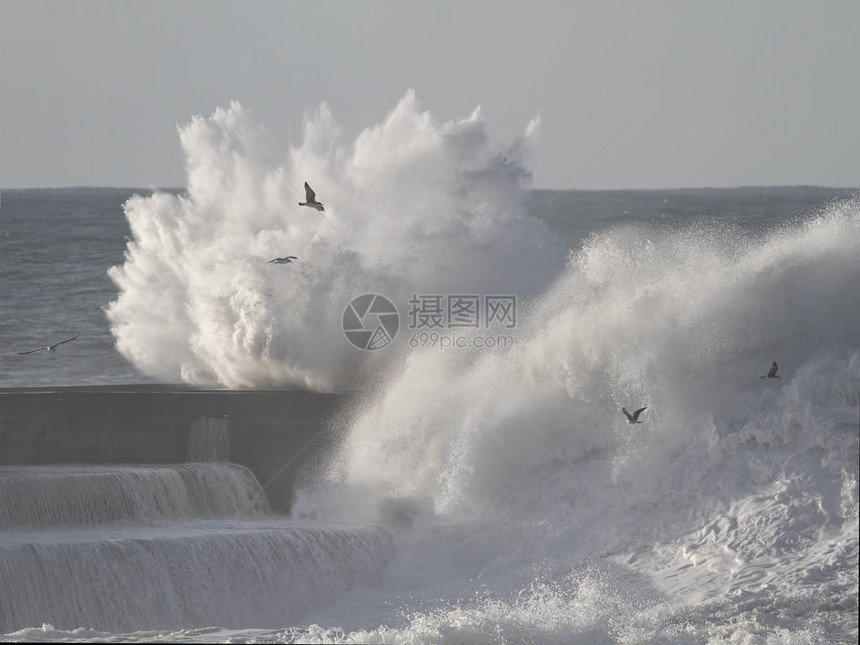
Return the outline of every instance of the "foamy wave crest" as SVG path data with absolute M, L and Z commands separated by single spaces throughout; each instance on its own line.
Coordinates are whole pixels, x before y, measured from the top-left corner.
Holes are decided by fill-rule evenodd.
M 328 479 L 352 513 L 377 514 L 399 499 L 398 508 L 428 508 L 457 518 L 496 513 L 555 518 L 576 527 L 588 522 L 588 509 L 637 508 L 672 499 L 682 506 L 695 497 L 699 512 L 754 487 L 745 456 L 737 457 L 738 444 L 777 445 L 798 441 L 812 454 L 826 444 L 831 465 L 792 463 L 792 469 L 813 468 L 823 479 L 812 484 L 830 492 L 856 488 L 856 464 L 844 456 L 858 442 L 843 432 L 855 426 L 860 380 L 860 263 L 860 203 L 849 200 L 803 222 L 763 236 L 710 226 L 668 231 L 647 227 L 617 229 L 587 241 L 551 290 L 519 320 L 520 335 L 511 351 L 470 355 L 454 351 L 415 352 L 403 371 L 359 411 Z M 645 425 L 627 426 L 619 409 L 646 406 Z M 702 490 L 699 473 L 719 472 L 729 464 L 742 470 L 719 475 Z M 781 381 L 761 380 L 773 360 L 779 361 Z M 317 498 L 308 507 L 325 507 Z M 834 498 L 834 509 L 846 503 Z
M 465 641 L 488 631 L 511 634 L 511 640 L 574 641 L 611 638 L 595 630 L 618 611 L 603 594 L 588 595 L 563 573 L 585 561 L 615 562 L 640 588 L 625 606 L 645 609 L 627 617 L 645 629 L 635 640 L 657 638 L 665 615 L 710 635 L 715 617 L 754 616 L 759 606 L 774 608 L 781 623 L 806 634 L 805 612 L 835 609 L 835 631 L 856 625 L 858 494 L 858 410 L 860 391 L 860 205 L 854 200 L 767 235 L 710 226 L 668 231 L 650 227 L 619 228 L 587 241 L 552 289 L 518 321 L 522 328 L 513 349 L 497 353 L 417 352 L 379 394 L 363 402 L 327 475 L 300 492 L 296 514 L 404 523 L 413 527 L 389 574 L 410 589 L 415 572 L 432 572 L 441 579 L 477 581 L 496 591 L 516 586 L 526 571 L 545 566 L 557 583 L 538 603 L 512 604 L 501 595 L 489 603 L 459 604 L 450 611 L 416 614 L 405 632 L 359 634 L 357 640 L 406 641 L 417 633 L 454 633 Z M 648 405 L 640 425 L 625 425 L 620 409 Z M 779 361 L 782 380 L 761 380 L 773 360 Z M 591 612 L 595 620 L 568 621 Z M 650 610 L 649 598 L 666 600 Z
M 479 109 L 466 118 L 442 122 L 421 109 L 411 90 L 382 122 L 363 131 L 349 146 L 325 104 L 306 118 L 304 139 L 276 169 L 260 151 L 266 135 L 236 102 L 180 129 L 181 143 L 187 157 L 188 191 L 180 196 L 158 192 L 148 198 L 134 197 L 125 206 L 133 237 L 127 246 L 125 263 L 109 271 L 121 293 L 106 310 L 119 351 L 145 373 L 168 380 L 233 387 L 293 384 L 325 391 L 346 385 L 369 356 L 348 344 L 340 327 L 344 308 L 354 297 L 368 292 L 383 293 L 398 306 L 405 305 L 411 293 L 433 293 L 501 291 L 525 296 L 545 289 L 563 265 L 567 252 L 541 221 L 528 224 L 521 197 L 529 178 L 522 159 L 536 121 L 508 147 L 491 144 Z M 299 206 L 304 181 L 310 182 L 326 209 L 322 214 Z M 267 264 L 271 258 L 295 254 L 300 260 L 289 266 Z M 515 241 L 490 270 L 480 271 L 514 237 Z

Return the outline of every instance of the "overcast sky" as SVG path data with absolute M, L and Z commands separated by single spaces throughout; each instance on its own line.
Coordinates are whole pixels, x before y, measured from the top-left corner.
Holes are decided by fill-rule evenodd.
M 860 3 L 856 0 L 746 2 L 337 2 L 152 2 L 0 0 L 0 187 L 97 186 L 184 186 L 183 158 L 175 127 L 237 99 L 270 133 L 265 148 L 282 160 L 290 142 L 299 143 L 303 114 L 325 100 L 350 137 L 382 119 L 410 87 L 415 89 L 423 107 L 442 120 L 466 116 L 479 104 L 493 137 L 501 142 L 521 132 L 532 117 L 541 115 L 540 136 L 531 160 L 535 188 L 653 188 L 754 185 L 860 186 Z M 585 170 L 581 169 L 624 127 L 623 131 Z

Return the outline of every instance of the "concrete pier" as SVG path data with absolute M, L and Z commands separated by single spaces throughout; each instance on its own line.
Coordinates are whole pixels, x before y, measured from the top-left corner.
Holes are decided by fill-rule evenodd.
M 0 465 L 127 463 L 179 463 L 187 461 L 190 432 L 193 420 L 203 418 L 226 418 L 230 461 L 244 465 L 252 471 L 266 490 L 272 510 L 287 513 L 294 498 L 296 480 L 301 473 L 318 465 L 336 440 L 327 424 L 348 399 L 348 395 L 276 390 L 237 391 L 233 390 L 196 390 L 177 386 L 140 385 L 128 386 L 0 389 Z

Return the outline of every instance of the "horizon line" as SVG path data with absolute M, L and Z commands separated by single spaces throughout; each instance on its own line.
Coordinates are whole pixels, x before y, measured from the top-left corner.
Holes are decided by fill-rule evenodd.
M 704 185 L 690 186 L 655 187 L 597 188 L 571 188 L 561 189 L 549 187 L 529 187 L 524 189 L 531 191 L 574 192 L 663 191 L 706 190 L 776 189 L 799 188 L 811 188 L 837 190 L 860 190 L 860 186 L 846 186 L 802 183 L 804 184 L 745 184 L 726 186 L 708 186 Z M 156 191 L 186 191 L 188 186 L 152 186 L 110 185 L 63 185 L 56 186 L 0 187 L 0 191 L 19 191 L 86 190 L 133 190 Z

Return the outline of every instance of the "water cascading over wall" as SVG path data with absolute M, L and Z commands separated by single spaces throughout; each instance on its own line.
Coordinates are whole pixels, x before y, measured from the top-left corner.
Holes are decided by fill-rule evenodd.
M 249 516 L 269 511 L 268 505 L 257 481 L 248 469 L 236 464 L 189 464 L 185 465 L 25 466 L 0 467 L 0 528 L 76 526 L 119 521 L 150 521 L 228 518 L 236 515 Z
M 226 416 L 220 418 L 202 417 L 194 419 L 191 425 L 189 438 L 187 462 L 225 462 L 229 460 L 229 439 L 228 428 L 229 420 Z
M 295 523 L 270 515 L 258 481 L 241 465 L 215 463 L 149 466 L 0 466 L 0 634 L 47 623 L 66 629 L 85 627 L 115 631 L 209 626 L 282 626 L 333 599 L 352 587 L 374 585 L 392 552 L 391 534 L 376 527 L 328 526 Z

